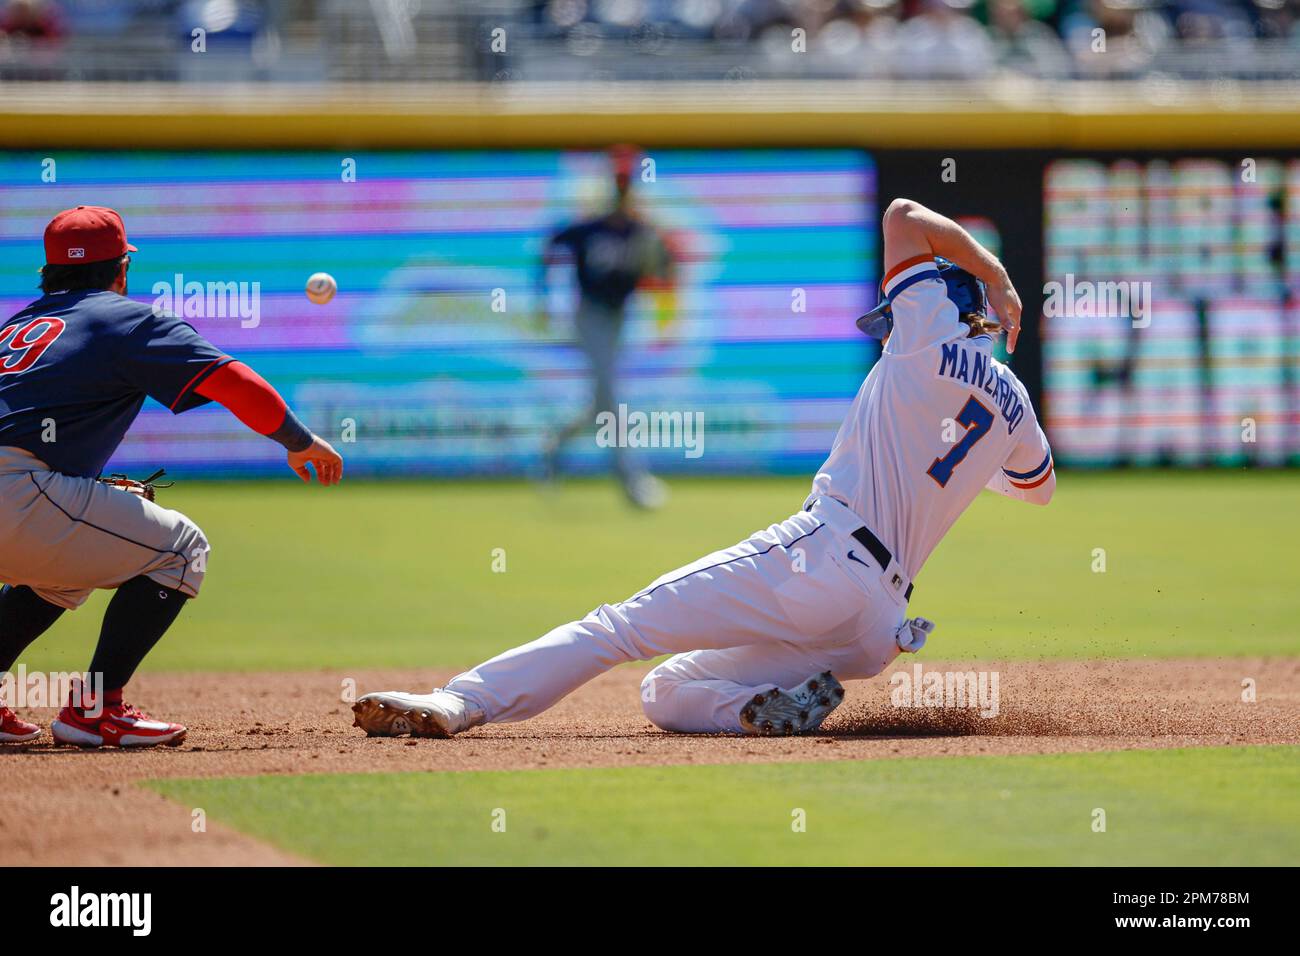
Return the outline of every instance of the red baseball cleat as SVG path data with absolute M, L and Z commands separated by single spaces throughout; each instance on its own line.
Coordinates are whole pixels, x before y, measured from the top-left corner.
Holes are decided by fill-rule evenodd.
M 155 720 L 136 708 L 126 703 L 105 704 L 98 716 L 90 716 L 94 712 L 75 707 L 69 701 L 50 728 L 57 742 L 85 748 L 108 746 L 127 747 L 176 746 L 183 742 L 188 729 L 179 724 Z
M 12 710 L 4 706 L 0 706 L 0 743 L 14 743 L 30 741 L 40 736 L 42 730 L 39 726 L 20 719 Z

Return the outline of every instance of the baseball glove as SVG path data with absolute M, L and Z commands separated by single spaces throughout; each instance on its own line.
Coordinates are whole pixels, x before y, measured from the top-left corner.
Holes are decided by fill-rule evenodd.
M 157 480 L 165 474 L 165 469 L 160 469 L 142 481 L 133 480 L 123 474 L 112 474 L 106 477 L 101 477 L 96 480 L 108 485 L 139 496 L 151 502 L 156 500 L 156 489 L 161 488 L 170 488 L 175 482 L 159 484 Z

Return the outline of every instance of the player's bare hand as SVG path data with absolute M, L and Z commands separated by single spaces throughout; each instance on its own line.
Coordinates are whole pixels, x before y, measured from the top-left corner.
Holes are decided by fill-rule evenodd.
M 311 482 L 311 473 L 307 467 L 308 463 L 314 468 L 319 482 L 325 486 L 336 484 L 341 480 L 343 469 L 343 460 L 330 444 L 317 436 L 313 436 L 313 443 L 301 452 L 289 452 L 287 458 L 289 467 L 305 482 Z
M 1020 329 L 1022 306 L 1020 298 L 1007 277 L 1003 281 L 989 284 L 987 288 L 989 303 L 997 314 L 1001 326 L 1007 337 L 1007 348 L 1009 353 L 1014 353 Z

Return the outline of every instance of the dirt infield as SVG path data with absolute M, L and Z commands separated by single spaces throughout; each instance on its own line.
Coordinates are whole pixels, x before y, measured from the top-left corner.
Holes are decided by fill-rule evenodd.
M 48 735 L 29 745 L 0 745 L 0 865 L 259 865 L 303 862 L 210 821 L 204 840 L 193 839 L 189 810 L 133 786 L 149 778 L 390 771 L 466 770 L 895 758 L 947 755 L 1018 754 L 1240 744 L 1300 743 L 1300 662 L 1298 658 L 1164 661 L 1017 663 L 924 662 L 924 672 L 985 672 L 986 690 L 997 672 L 997 716 L 981 716 L 977 708 L 899 707 L 891 703 L 891 673 L 912 673 L 917 662 L 904 658 L 877 680 L 848 684 L 849 697 L 820 734 L 802 739 L 667 735 L 651 726 L 639 711 L 638 685 L 644 668 L 622 667 L 590 684 L 548 713 L 527 723 L 479 728 L 453 741 L 367 738 L 351 726 L 351 712 L 342 698 L 347 677 L 354 680 L 359 693 L 382 689 L 423 689 L 451 672 L 280 673 L 144 675 L 133 684 L 132 700 L 159 715 L 186 723 L 192 731 L 183 747 L 142 752 L 80 751 L 53 746 Z M 1242 701 L 1244 680 L 1253 679 L 1258 700 Z M 50 711 L 22 713 L 48 726 Z

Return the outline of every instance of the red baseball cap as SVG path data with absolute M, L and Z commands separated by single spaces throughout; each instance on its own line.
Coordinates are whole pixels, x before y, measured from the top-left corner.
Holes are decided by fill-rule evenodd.
M 43 233 L 47 264 L 76 265 L 115 259 L 129 252 L 137 251 L 137 247 L 127 242 L 125 227 L 121 216 L 113 209 L 97 206 L 80 206 L 60 212 L 50 222 Z

